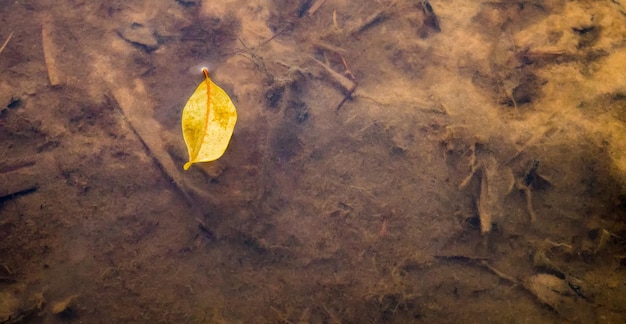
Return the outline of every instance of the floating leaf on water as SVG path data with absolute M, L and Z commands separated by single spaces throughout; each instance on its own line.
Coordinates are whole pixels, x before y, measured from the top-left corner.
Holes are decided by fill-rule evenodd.
M 236 109 L 230 98 L 223 89 L 216 85 L 210 78 L 207 69 L 202 69 L 205 76 L 205 81 L 200 84 L 187 102 L 183 110 L 182 117 L 182 125 L 183 135 L 189 154 L 189 161 L 183 166 L 186 171 L 193 163 L 214 161 L 222 156 L 226 149 L 230 140 L 236 123 L 237 117 Z

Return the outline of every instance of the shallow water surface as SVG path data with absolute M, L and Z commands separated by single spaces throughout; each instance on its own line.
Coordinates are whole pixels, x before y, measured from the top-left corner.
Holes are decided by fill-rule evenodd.
M 626 10 L 624 1 L 470 1 L 348 0 L 108 1 L 62 0 L 0 1 L 0 237 L 0 322 L 291 323 L 625 322 L 626 301 L 626 224 L 626 76 Z M 188 157 L 181 131 L 181 109 L 203 78 L 201 67 L 207 67 L 214 82 L 229 94 L 238 110 L 238 121 L 229 147 L 219 160 L 182 169 Z

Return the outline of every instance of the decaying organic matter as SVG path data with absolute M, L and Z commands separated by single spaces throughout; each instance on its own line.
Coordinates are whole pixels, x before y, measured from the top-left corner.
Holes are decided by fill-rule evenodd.
M 0 11 L 4 29 L 0 31 L 0 152 L 0 190 L 0 321 L 153 322 L 298 322 L 465 323 L 487 318 L 494 322 L 625 322 L 626 302 L 625 274 L 626 200 L 626 98 L 626 21 L 624 1 L 552 0 L 548 1 L 332 0 L 122 1 L 38 0 L 5 2 Z M 181 171 L 187 157 L 179 123 L 184 104 L 196 88 L 204 67 L 238 108 L 238 122 L 227 150 L 219 160 Z

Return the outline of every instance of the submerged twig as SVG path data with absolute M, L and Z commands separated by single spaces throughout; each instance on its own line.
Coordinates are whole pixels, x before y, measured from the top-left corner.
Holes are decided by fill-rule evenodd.
M 344 91 L 349 92 L 353 92 L 356 87 L 356 83 L 339 73 L 335 71 L 330 67 L 322 62 L 318 60 L 313 58 L 316 63 L 323 67 L 328 74 Z
M 322 5 L 323 5 L 326 0 L 317 0 L 309 9 L 307 13 L 308 16 L 312 16 L 321 6 Z
M 14 32 L 11 32 L 3 44 L 0 48 L 0 53 L 2 53 L 8 44 L 14 34 Z
M 49 80 L 50 85 L 54 87 L 62 84 L 60 69 L 56 62 L 56 59 L 59 55 L 59 51 L 58 47 L 54 41 L 55 34 L 54 25 L 51 16 L 46 15 L 42 22 L 41 31 L 42 48 L 43 50 L 44 60 Z
M 516 285 L 521 284 L 520 280 L 501 271 L 497 269 L 492 266 L 485 260 L 482 261 L 477 264 L 488 270 L 492 273 L 494 274 L 501 279 L 502 279 Z
M 476 160 L 476 143 L 475 143 L 470 146 L 471 155 L 469 163 L 468 163 L 470 167 L 470 173 L 464 179 L 458 187 L 459 189 L 463 189 L 467 187 L 467 186 L 473 178 L 479 169 L 479 166 Z
M 361 23 L 351 28 L 348 34 L 351 35 L 356 35 L 387 18 L 388 18 L 388 8 L 380 9 L 373 14 L 364 19 Z
M 311 44 L 318 49 L 327 50 L 338 54 L 347 52 L 347 50 L 328 43 L 320 40 L 313 40 L 315 41 L 311 41 Z
M 312 58 L 315 62 L 323 67 L 326 71 L 328 75 L 332 78 L 335 83 L 341 87 L 345 95 L 342 100 L 335 109 L 337 112 L 341 108 L 346 101 L 351 98 L 353 94 L 357 87 L 357 83 L 351 80 L 345 76 L 335 71 L 327 65 L 314 58 Z
M 490 259 L 483 257 L 477 257 L 461 255 L 435 255 L 434 258 L 438 260 L 448 261 L 453 262 L 460 262 L 467 263 L 478 266 L 481 268 L 485 269 L 494 274 L 498 277 L 504 280 L 514 284 L 521 284 L 520 280 L 517 279 L 512 276 L 505 273 L 495 268 L 489 264 Z
M 137 139 L 138 139 L 146 154 L 155 164 L 159 170 L 170 182 L 176 191 L 184 198 L 187 205 L 200 215 L 203 215 L 195 206 L 194 201 L 190 194 L 185 189 L 182 183 L 170 171 L 171 169 L 159 158 L 159 154 L 154 154 L 150 144 L 146 139 L 137 128 L 131 119 L 133 115 L 129 115 L 127 111 L 128 107 L 120 94 L 113 93 L 109 100 L 115 100 L 114 108 L 118 113 L 122 120 Z

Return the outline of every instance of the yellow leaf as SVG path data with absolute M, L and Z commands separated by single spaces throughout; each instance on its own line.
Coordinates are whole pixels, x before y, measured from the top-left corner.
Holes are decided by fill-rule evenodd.
M 233 132 L 237 118 L 236 109 L 230 98 L 223 89 L 213 83 L 209 76 L 207 68 L 202 70 L 205 76 L 205 81 L 200 84 L 187 102 L 182 113 L 182 125 L 183 135 L 189 154 L 189 161 L 183 166 L 186 171 L 193 163 L 214 161 L 223 155 L 227 147 Z

